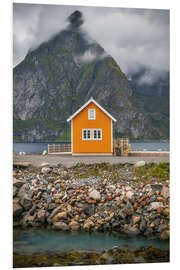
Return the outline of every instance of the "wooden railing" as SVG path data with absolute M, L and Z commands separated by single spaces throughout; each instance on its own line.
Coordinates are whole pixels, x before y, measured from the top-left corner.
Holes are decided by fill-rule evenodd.
M 60 153 L 65 152 L 63 153 L 71 152 L 71 143 L 67 143 L 69 144 L 55 144 L 49 145 L 48 143 L 48 154 L 53 153 L 57 153 L 62 152 Z

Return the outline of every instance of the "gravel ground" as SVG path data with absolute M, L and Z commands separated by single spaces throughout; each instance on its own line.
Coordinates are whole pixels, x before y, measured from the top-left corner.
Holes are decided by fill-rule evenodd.
M 81 157 L 63 156 L 52 156 L 46 155 L 48 156 L 38 155 L 26 155 L 24 156 L 14 156 L 13 159 L 14 162 L 30 162 L 33 166 L 38 167 L 39 167 L 41 163 L 45 162 L 49 163 L 50 167 L 52 165 L 56 165 L 60 163 L 67 167 L 70 167 L 76 165 L 77 163 L 81 163 L 90 164 L 106 162 L 111 164 L 115 164 L 119 163 L 123 164 L 125 163 L 134 164 L 139 161 L 143 159 L 146 163 L 150 163 L 169 162 L 169 157 L 131 157 L 111 156 L 85 156 Z

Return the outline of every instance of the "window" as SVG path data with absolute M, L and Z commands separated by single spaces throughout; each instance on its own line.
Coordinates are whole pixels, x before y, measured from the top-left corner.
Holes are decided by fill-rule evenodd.
M 102 140 L 102 129 L 82 129 L 82 140 Z
M 98 134 L 98 139 L 101 139 L 102 137 L 102 130 L 97 130 Z
M 91 120 L 95 120 L 96 118 L 96 110 L 94 109 L 89 109 L 88 112 L 88 119 Z

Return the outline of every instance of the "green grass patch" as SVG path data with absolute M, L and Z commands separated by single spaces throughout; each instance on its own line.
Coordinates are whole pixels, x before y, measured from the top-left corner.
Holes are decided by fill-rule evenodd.
M 136 168 L 135 170 L 136 176 L 138 180 L 143 180 L 149 183 L 153 180 L 157 180 L 158 182 L 163 181 L 169 180 L 170 176 L 170 172 L 169 163 L 162 162 L 157 165 L 156 164 L 146 165 L 142 167 Z

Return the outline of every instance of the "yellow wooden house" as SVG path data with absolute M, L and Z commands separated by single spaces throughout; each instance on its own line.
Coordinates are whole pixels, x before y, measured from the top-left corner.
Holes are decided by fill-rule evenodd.
M 116 119 L 111 115 L 101 106 L 92 98 L 87 102 L 83 106 L 67 119 L 67 122 L 71 122 L 71 149 L 72 155 L 113 155 L 113 122 L 116 122 Z

